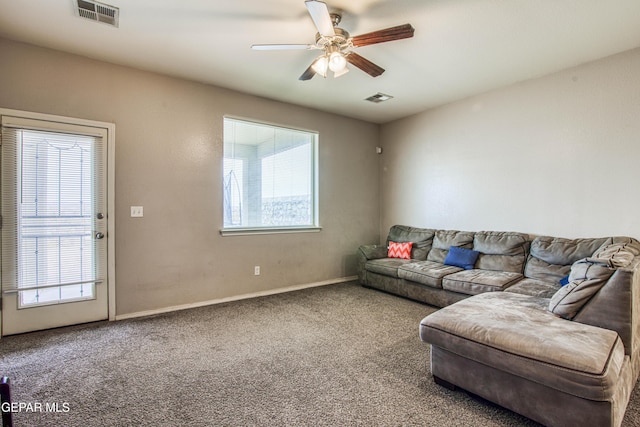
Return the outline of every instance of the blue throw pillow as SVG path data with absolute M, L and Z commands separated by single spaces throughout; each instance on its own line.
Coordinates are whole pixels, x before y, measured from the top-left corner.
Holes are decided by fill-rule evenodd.
M 457 247 L 451 246 L 447 255 L 444 262 L 445 265 L 455 266 L 469 270 L 474 268 L 474 265 L 479 255 L 478 251 Z
M 559 282 L 561 286 L 564 286 L 568 284 L 569 282 L 569 276 L 568 276 L 561 278 Z

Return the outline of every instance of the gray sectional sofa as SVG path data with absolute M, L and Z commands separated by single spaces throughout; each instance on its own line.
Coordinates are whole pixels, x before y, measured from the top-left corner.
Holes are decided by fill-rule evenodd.
M 382 290 L 443 308 L 423 319 L 420 325 L 420 338 L 431 345 L 431 371 L 437 383 L 451 388 L 460 387 L 548 426 L 620 426 L 630 395 L 640 372 L 640 242 L 630 237 L 608 237 L 588 239 L 568 239 L 513 232 L 436 230 L 396 225 L 391 228 L 385 245 L 363 245 L 358 250 L 359 281 L 365 286 Z M 451 264 L 448 257 L 451 246 L 477 251 L 475 263 L 467 269 Z M 389 258 L 387 248 L 390 242 L 413 242 L 409 259 Z

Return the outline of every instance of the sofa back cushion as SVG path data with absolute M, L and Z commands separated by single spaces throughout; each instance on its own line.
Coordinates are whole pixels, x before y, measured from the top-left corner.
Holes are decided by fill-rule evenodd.
M 573 263 L 581 259 L 589 257 L 601 246 L 608 241 L 608 238 L 582 239 L 573 239 L 557 238 L 546 236 L 538 236 L 531 242 L 530 253 L 524 271 L 525 277 L 556 283 L 569 274 Z
M 606 283 L 613 274 L 615 270 L 605 263 L 594 262 L 586 258 L 576 262 L 572 265 L 568 284 L 560 288 L 552 297 L 549 304 L 549 310 L 555 314 L 566 319 L 571 320 L 575 317 L 582 308 Z
M 443 264 L 451 246 L 462 247 L 462 248 L 471 249 L 473 248 L 473 243 L 474 233 L 472 232 L 449 230 L 436 230 L 431 251 L 428 253 L 427 260 L 437 262 Z
M 481 231 L 474 234 L 473 249 L 481 253 L 480 254 L 476 263 L 476 268 L 485 270 L 515 272 L 516 273 L 523 273 L 524 267 L 527 257 L 530 244 L 529 236 L 523 233 L 509 232 Z
M 412 242 L 411 259 L 426 260 L 428 254 L 431 249 L 433 240 L 434 238 L 435 230 L 419 228 L 402 225 L 393 225 L 390 230 L 386 241 L 387 247 L 391 241 L 399 243 L 404 242 Z
M 611 267 L 620 268 L 626 267 L 633 261 L 634 257 L 640 255 L 640 242 L 634 238 L 626 237 L 612 237 L 597 249 L 591 257 L 594 261 L 606 263 Z

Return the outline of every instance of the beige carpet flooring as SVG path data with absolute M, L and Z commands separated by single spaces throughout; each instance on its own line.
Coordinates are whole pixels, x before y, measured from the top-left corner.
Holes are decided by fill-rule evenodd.
M 452 392 L 433 383 L 429 371 L 429 347 L 418 339 L 419 321 L 436 308 L 362 287 L 352 282 L 130 320 L 90 324 L 3 338 L 0 342 L 0 373 L 12 379 L 14 401 L 58 408 L 58 412 L 27 411 L 14 414 L 15 426 L 388 426 L 532 426 L 536 424 L 518 415 L 460 391 Z M 624 426 L 640 426 L 640 394 L 637 388 L 633 394 Z

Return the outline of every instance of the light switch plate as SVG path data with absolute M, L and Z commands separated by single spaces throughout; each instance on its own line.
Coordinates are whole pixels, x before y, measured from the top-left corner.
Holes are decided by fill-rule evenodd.
M 131 206 L 131 208 L 130 206 L 131 212 L 130 216 L 133 217 L 143 217 L 143 206 Z

